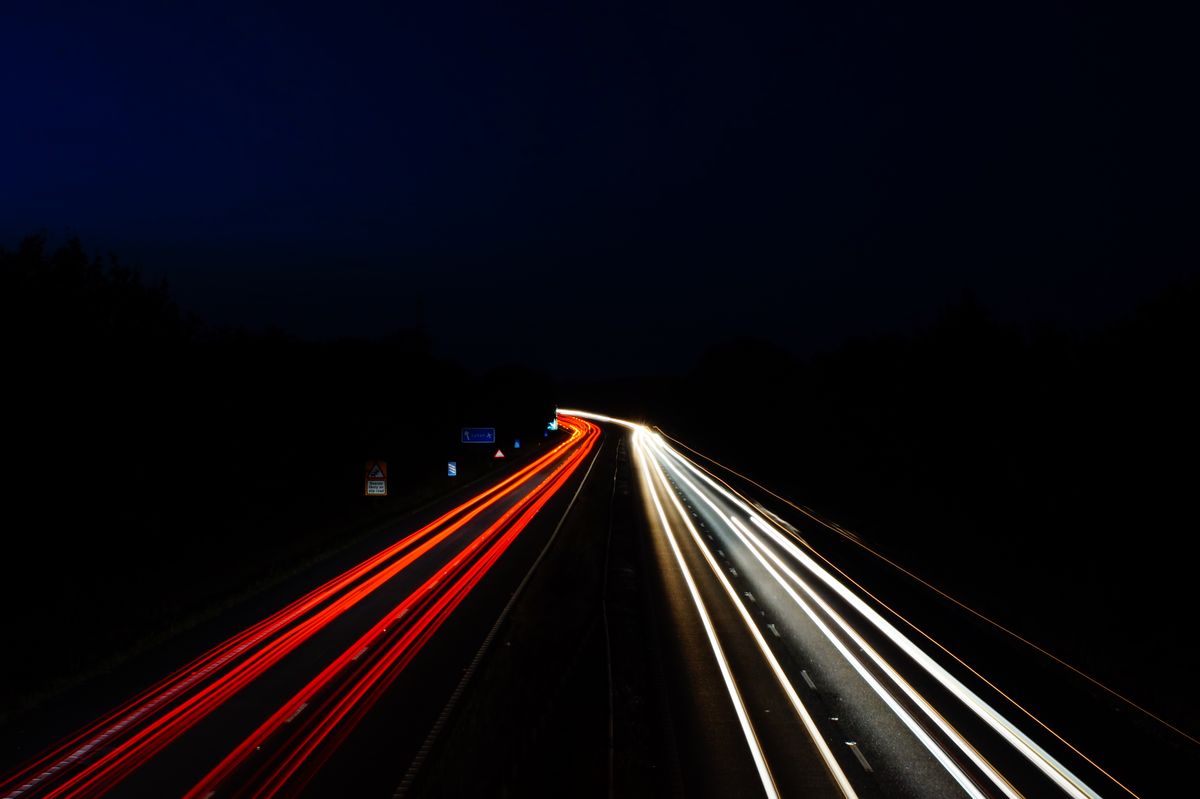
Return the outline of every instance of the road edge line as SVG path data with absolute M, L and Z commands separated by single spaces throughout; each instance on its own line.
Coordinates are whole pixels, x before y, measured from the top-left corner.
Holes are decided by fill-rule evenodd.
M 421 767 L 444 729 L 479 665 L 488 652 L 492 643 L 533 574 L 556 539 L 558 533 L 572 510 L 577 499 L 587 481 L 598 458 L 607 442 L 607 435 L 600 443 L 579 485 L 547 541 L 502 610 L 437 718 L 402 779 L 392 795 L 394 799 L 405 799 L 413 785 Z

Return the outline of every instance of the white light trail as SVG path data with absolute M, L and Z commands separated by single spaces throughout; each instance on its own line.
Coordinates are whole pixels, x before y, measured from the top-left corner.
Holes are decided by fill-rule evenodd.
M 779 574 L 749 541 L 755 537 L 737 518 L 727 515 L 701 490 L 677 469 L 671 469 L 675 476 L 705 502 L 742 542 L 760 563 L 862 678 L 970 797 L 977 799 L 987 799 L 969 777 L 896 699 L 866 668 L 859 659 L 825 623 L 816 612 Z M 949 735 L 957 736 L 960 746 L 1009 799 L 1020 799 L 1019 794 L 956 733 L 890 666 L 827 605 L 798 579 L 796 581 L 842 629 L 854 638 L 856 644 L 874 660 L 909 696 L 911 700 L 923 706 L 924 711 Z M 765 549 L 762 550 L 778 561 L 777 556 Z M 780 567 L 786 571 L 786 566 L 779 562 Z
M 720 484 L 690 460 L 665 443 L 660 435 L 650 433 L 645 426 L 622 419 L 576 410 L 560 412 L 620 425 L 632 429 L 644 455 L 664 465 L 717 513 L 799 606 L 805 607 L 788 583 L 798 585 L 817 602 L 822 602 L 799 575 L 755 533 L 756 528 L 784 553 L 832 590 L 1025 758 L 1073 799 L 1099 799 L 1099 795 L 1070 770 L 950 673 L 799 547 L 779 527 L 788 524 L 777 516 L 766 522 L 749 501 Z M 1014 796 L 1012 787 L 966 740 L 870 647 L 863 648 L 889 676 L 1007 796 Z M 752 527 L 722 512 L 708 496 L 706 491 L 687 479 L 680 466 L 745 514 Z M 840 616 L 827 609 L 839 626 L 861 646 L 864 642 Z M 945 766 L 948 755 L 930 750 Z M 763 556 L 777 564 L 772 567 Z M 661 504 L 653 493 L 661 514 Z M 687 522 L 687 513 L 680 514 Z
M 824 738 L 787 677 L 756 624 L 744 606 L 738 599 L 738 595 L 724 574 L 721 567 L 706 547 L 675 492 L 667 484 L 666 478 L 658 461 L 654 460 L 651 465 L 688 529 L 696 545 L 727 594 L 792 705 L 817 748 L 838 787 L 848 799 L 853 799 L 857 795 Z M 702 499 L 711 504 L 707 497 L 701 495 Z
M 752 726 L 742 698 L 724 653 L 717 638 L 713 624 L 693 578 L 684 560 L 657 492 L 651 480 L 651 471 L 644 467 L 643 476 L 646 489 L 652 499 L 669 544 L 689 590 L 693 602 L 697 609 L 714 655 L 748 745 L 766 795 L 777 799 L 779 795 L 759 742 Z M 651 456 L 646 450 L 641 438 L 645 432 L 635 429 L 634 445 L 646 465 L 651 463 Z
M 655 436 L 657 446 L 746 513 L 747 517 L 808 570 L 850 604 L 932 676 L 936 679 L 1036 767 L 1069 795 L 1078 799 L 1100 799 L 1099 795 L 1056 759 L 947 671 L 867 604 L 792 542 L 781 532 L 759 517 L 749 503 L 721 486 L 690 461 L 663 442 L 660 436 Z

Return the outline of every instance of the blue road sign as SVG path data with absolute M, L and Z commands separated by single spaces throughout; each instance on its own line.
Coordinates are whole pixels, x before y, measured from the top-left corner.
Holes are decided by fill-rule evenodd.
M 495 428 L 473 427 L 465 427 L 461 429 L 461 443 L 483 443 L 490 444 L 496 442 Z
M 514 440 L 514 444 L 513 448 L 515 449 L 519 449 L 521 447 L 521 443 L 519 438 Z
M 447 468 L 447 475 L 450 477 L 455 477 L 457 474 L 457 465 L 456 461 L 449 461 Z

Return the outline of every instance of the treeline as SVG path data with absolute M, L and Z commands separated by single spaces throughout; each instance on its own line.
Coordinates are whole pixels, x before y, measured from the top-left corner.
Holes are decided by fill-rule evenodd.
M 195 614 L 326 550 L 375 519 L 447 490 L 446 460 L 460 459 L 460 482 L 491 466 L 479 449 L 458 447 L 460 425 L 496 425 L 501 435 L 539 437 L 555 406 L 548 378 L 515 368 L 477 377 L 433 355 L 422 330 L 402 329 L 385 339 L 307 342 L 279 333 L 212 328 L 179 310 L 164 286 L 148 285 L 115 258 L 91 258 L 76 240 L 51 249 L 43 237 L 30 237 L 13 250 L 0 248 L 0 345 L 4 353 L 6 425 L 2 460 L 5 580 L 0 583 L 6 641 L 28 654 L 5 659 L 0 714 L 48 686 L 74 677 L 147 636 L 182 626 Z M 392 496 L 384 500 L 362 498 L 365 460 L 386 459 Z

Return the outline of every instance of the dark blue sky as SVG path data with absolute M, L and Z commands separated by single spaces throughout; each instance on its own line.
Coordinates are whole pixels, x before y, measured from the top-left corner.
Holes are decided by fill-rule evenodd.
M 28 3 L 0 11 L 3 179 L 0 183 L 0 241 L 11 247 L 27 232 L 77 233 L 89 250 L 114 250 L 149 276 L 169 279 L 175 299 L 211 321 L 278 325 L 305 336 L 378 334 L 413 322 L 418 300 L 438 346 L 476 367 L 517 360 L 572 371 L 648 371 L 686 367 L 705 341 L 739 332 L 768 336 L 803 351 L 858 333 L 922 323 L 969 287 L 1000 316 L 1084 322 L 1124 310 L 1175 275 L 1196 274 L 1198 261 L 1194 19 L 1145 4 L 1047 3 L 1035 3 L 352 3 Z

